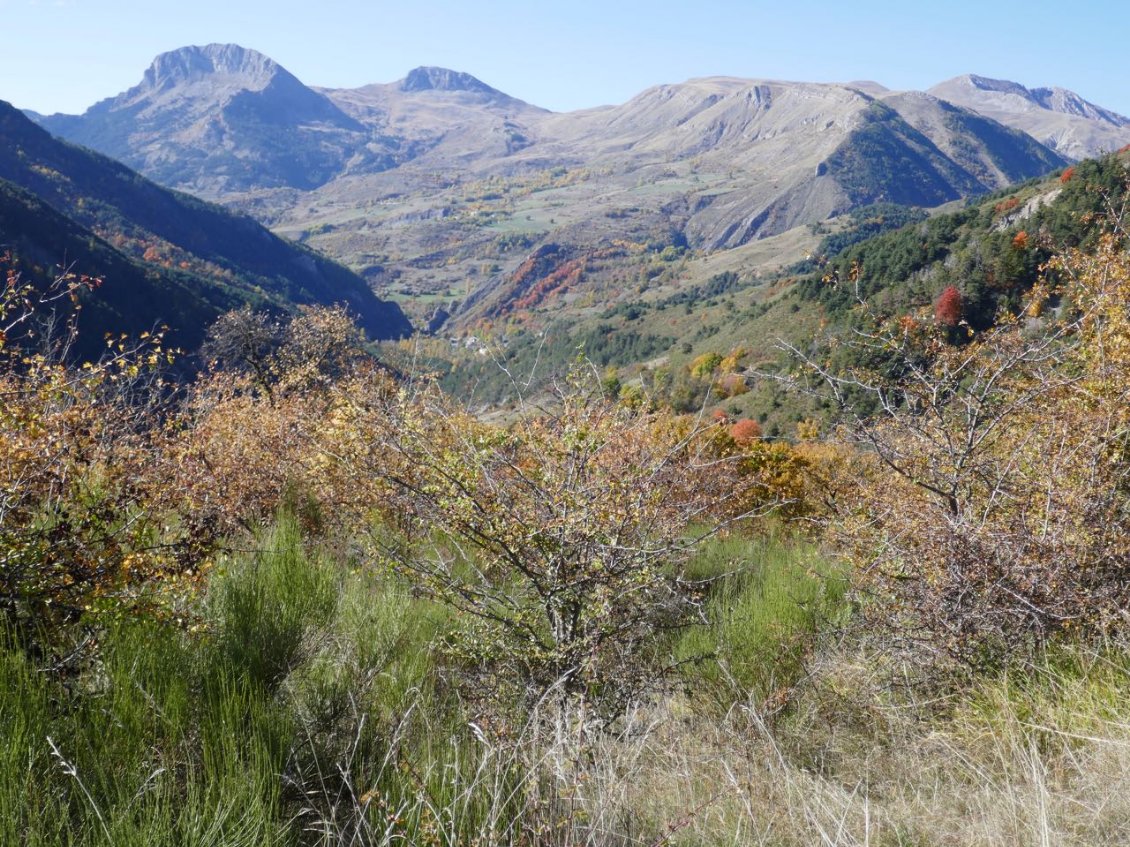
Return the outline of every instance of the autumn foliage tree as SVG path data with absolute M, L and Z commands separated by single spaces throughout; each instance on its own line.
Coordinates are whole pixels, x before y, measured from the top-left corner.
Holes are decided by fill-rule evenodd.
M 934 307 L 935 318 L 940 326 L 950 328 L 956 327 L 962 319 L 964 308 L 963 298 L 957 287 L 952 285 L 944 289 L 935 302 Z
M 739 445 L 747 445 L 758 439 L 762 436 L 761 426 L 756 421 L 747 418 L 743 418 L 731 425 L 729 433 L 731 438 Z

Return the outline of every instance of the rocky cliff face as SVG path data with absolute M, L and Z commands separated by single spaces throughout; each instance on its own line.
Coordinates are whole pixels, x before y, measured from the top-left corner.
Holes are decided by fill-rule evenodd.
M 404 92 L 416 92 L 433 90 L 444 91 L 463 91 L 474 92 L 493 96 L 497 95 L 506 96 L 469 74 L 443 68 L 422 66 L 412 70 L 399 85 L 399 89 Z
M 1080 159 L 1119 149 L 1130 142 L 1130 119 L 1088 101 L 1074 92 L 1058 87 L 1029 89 L 1017 83 L 969 74 L 946 81 L 930 89 L 930 93 L 1028 134 L 1070 159 Z
M 255 187 L 289 187 L 307 189 L 320 185 L 340 170 L 342 160 L 367 139 L 366 130 L 323 95 L 308 88 L 282 67 L 262 54 L 233 45 L 210 45 L 203 47 L 187 47 L 158 56 L 135 88 L 98 103 L 81 116 L 49 116 L 40 121 L 48 130 L 112 156 L 167 185 L 211 197 Z
M 201 81 L 217 87 L 226 79 L 235 83 L 238 88 L 254 90 L 265 88 L 277 75 L 287 73 L 278 64 L 263 54 L 233 44 L 214 44 L 205 46 L 190 46 L 159 55 L 146 71 L 141 84 L 126 94 L 126 98 L 150 94 Z

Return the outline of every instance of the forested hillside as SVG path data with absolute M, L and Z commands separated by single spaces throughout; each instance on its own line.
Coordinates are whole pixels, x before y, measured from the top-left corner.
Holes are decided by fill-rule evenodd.
M 534 392 L 582 350 L 626 396 L 639 396 L 682 413 L 701 411 L 757 421 L 766 435 L 792 437 L 798 424 L 813 419 L 830 423 L 834 410 L 826 399 L 785 393 L 780 380 L 761 378 L 767 374 L 784 377 L 794 368 L 788 345 L 810 352 L 819 338 L 849 335 L 880 316 L 932 320 L 936 301 L 948 289 L 960 297 L 960 332 L 985 330 L 1002 310 L 1017 314 L 1050 258 L 1063 249 L 1093 243 L 1095 219 L 1121 207 L 1125 154 L 1084 161 L 1041 180 L 1033 180 L 936 214 L 895 204 L 873 204 L 804 234 L 803 251 L 790 245 L 796 260 L 788 264 L 735 265 L 716 255 L 701 259 L 673 252 L 642 257 L 638 276 L 625 276 L 606 291 L 607 300 L 589 303 L 576 297 L 568 311 L 550 306 L 526 312 L 524 323 L 498 319 L 458 345 L 424 338 L 410 352 L 440 373 L 447 389 L 475 404 L 504 405 Z M 830 354 L 843 366 L 857 353 L 841 345 Z M 590 256 L 574 261 L 582 271 L 601 260 Z M 390 345 L 385 354 L 398 360 L 407 354 Z

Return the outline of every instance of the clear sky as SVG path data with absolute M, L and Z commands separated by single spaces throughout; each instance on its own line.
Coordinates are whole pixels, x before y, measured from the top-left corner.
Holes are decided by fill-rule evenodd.
M 622 102 L 651 85 L 716 74 L 812 81 L 876 80 L 891 88 L 922 88 L 966 72 L 1018 81 L 1030 87 L 1060 84 L 1105 107 L 1130 115 L 1130 80 L 1126 61 L 1130 27 L 1130 3 L 1111 0 L 1064 3 L 951 0 L 947 2 L 819 0 L 697 0 L 685 3 L 635 0 L 397 0 L 178 0 L 0 0 L 0 99 L 41 112 L 78 112 L 137 83 L 155 55 L 184 45 L 231 41 L 266 53 L 309 85 L 352 87 L 402 78 L 413 66 L 437 65 L 468 72 L 515 97 L 558 111 Z

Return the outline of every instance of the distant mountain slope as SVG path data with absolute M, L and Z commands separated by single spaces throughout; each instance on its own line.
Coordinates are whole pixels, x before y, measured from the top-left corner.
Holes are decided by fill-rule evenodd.
M 398 306 L 379 300 L 358 276 L 313 252 L 279 238 L 249 218 L 160 187 L 118 163 L 87 150 L 58 141 L 6 103 L 0 102 L 0 178 L 21 187 L 82 228 L 87 229 L 133 260 L 151 266 L 159 276 L 174 268 L 193 278 L 203 301 L 215 305 L 250 301 L 267 302 L 283 307 L 304 303 L 345 303 L 374 337 L 389 338 L 405 335 L 412 330 Z M 181 322 L 174 303 L 153 305 L 171 325 Z M 20 238 L 17 215 L 4 238 Z M 103 267 L 85 267 L 78 270 L 95 275 L 108 273 Z M 215 297 L 209 286 L 227 292 Z M 69 257 L 51 257 L 51 261 L 60 262 Z M 143 290 L 133 296 L 147 296 Z
M 1118 150 L 1130 142 L 1130 119 L 1089 102 L 1074 92 L 1058 87 L 1029 89 L 1017 83 L 967 74 L 941 83 L 928 90 L 931 94 L 1025 132 L 1063 155 L 1076 160 Z
M 343 165 L 343 173 L 350 174 L 378 172 L 410 163 L 428 153 L 433 165 L 467 168 L 485 160 L 506 156 L 531 145 L 534 125 L 548 112 L 501 92 L 469 74 L 438 67 L 418 67 L 409 72 L 404 79 L 388 84 L 373 84 L 354 89 L 318 89 L 344 112 L 366 126 L 371 135 L 369 142 Z
M 281 231 L 304 238 L 405 295 L 446 293 L 457 321 L 477 315 L 484 289 L 498 295 L 510 289 L 507 281 L 542 244 L 572 245 L 583 251 L 624 242 L 707 251 L 727 250 L 881 200 L 928 207 L 982 193 L 1062 167 L 1066 161 L 1026 135 L 925 94 L 874 96 L 851 86 L 712 78 L 652 88 L 622 105 L 566 114 L 515 112 L 497 132 L 460 134 L 457 125 L 411 161 L 385 172 L 348 174 L 302 196 L 260 194 L 241 203 Z M 483 111 L 484 107 L 464 100 L 450 106 L 432 91 L 408 112 L 394 86 L 373 86 L 364 91 L 375 111 L 410 122 L 419 114 L 450 118 L 454 109 Z M 365 121 L 358 93 L 329 92 L 343 109 Z M 451 292 L 467 292 L 457 303 Z
M 1020 130 L 1009 127 L 970 110 L 949 103 L 922 92 L 889 92 L 882 95 L 882 102 L 897 111 L 901 118 L 931 140 L 941 153 L 982 186 L 998 188 L 1042 174 L 1066 164 L 1064 159 Z
M 138 334 L 164 324 L 175 328 L 169 339 L 173 345 L 193 350 L 203 339 L 205 328 L 222 313 L 244 303 L 237 292 L 223 285 L 209 284 L 193 274 L 181 270 L 149 266 L 128 257 L 30 193 L 5 180 L 0 180 L 0 253 L 8 254 L 24 280 L 44 286 L 65 271 L 100 277 L 104 282 L 89 296 L 83 298 L 84 310 L 77 353 L 86 358 L 97 358 L 104 349 L 103 334 L 123 332 Z
M 806 298 L 821 302 L 839 321 L 849 322 L 861 295 L 869 300 L 877 312 L 889 314 L 910 304 L 920 308 L 927 306 L 949 285 L 959 288 L 964 301 L 963 318 L 976 330 L 992 325 L 1002 307 L 1016 313 L 1022 306 L 1022 296 L 1048 274 L 1047 262 L 1065 249 L 1093 244 L 1110 223 L 1104 219 L 1110 207 L 1119 208 L 1127 196 L 1127 179 L 1130 175 L 1130 154 L 1116 154 L 1078 162 L 1067 179 L 1057 178 L 1029 182 L 960 209 L 852 244 L 833 256 L 822 258 L 796 289 Z
M 237 46 L 213 44 L 201 47 L 187 47 L 158 56 L 135 88 L 94 105 L 81 116 L 55 115 L 38 119 L 51 132 L 121 160 L 163 184 L 206 194 L 260 187 L 312 188 L 331 178 L 351 154 L 366 143 L 368 132 L 321 94 L 308 88 L 267 56 Z
M 1062 160 L 1022 134 L 994 127 L 925 95 L 913 100 L 880 101 L 859 89 L 843 85 L 709 78 L 650 89 L 620 107 L 548 119 L 545 134 L 558 137 L 561 150 L 577 158 L 588 147 L 596 162 L 670 163 L 694 161 L 698 170 L 726 170 L 729 184 L 691 193 L 691 208 L 685 228 L 691 245 L 715 249 L 735 246 L 876 201 L 932 206 L 1004 186 L 1012 179 L 1032 177 L 1064 164 Z M 994 162 L 994 157 L 1006 157 L 1014 166 L 1007 176 Z M 959 158 L 951 156 L 956 146 L 963 152 Z

